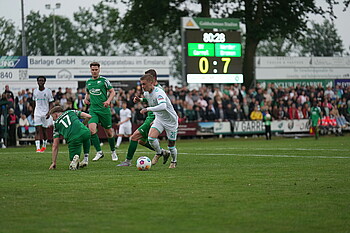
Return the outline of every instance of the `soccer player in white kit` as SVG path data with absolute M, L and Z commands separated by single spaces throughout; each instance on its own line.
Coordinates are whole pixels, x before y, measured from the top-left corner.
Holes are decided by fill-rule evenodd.
M 131 118 L 131 110 L 127 108 L 127 103 L 125 102 L 122 103 L 122 108 L 119 113 L 120 118 L 120 122 L 117 125 L 119 126 L 117 142 L 116 143 L 116 148 L 120 148 L 119 147 L 122 141 L 122 137 L 124 136 L 129 138 L 132 133 L 132 125 L 130 120 Z
M 161 152 L 162 153 L 158 139 L 158 137 L 165 129 L 168 140 L 168 146 L 172 159 L 169 168 L 175 168 L 177 164 L 177 150 L 175 144 L 177 138 L 178 122 L 178 117 L 172 105 L 170 100 L 162 89 L 154 86 L 154 80 L 153 76 L 149 74 L 145 74 L 140 78 L 141 85 L 144 91 L 144 96 L 148 103 L 149 107 L 145 108 L 140 111 L 143 115 L 149 111 L 152 111 L 155 115 L 155 119 L 151 128 L 148 135 L 148 139 L 150 143 L 157 153 L 156 156 L 161 156 Z M 141 98 L 135 97 L 136 102 L 140 101 Z
M 47 142 L 47 134 L 46 129 L 53 123 L 52 118 L 50 118 L 49 111 L 52 107 L 54 99 L 52 95 L 52 91 L 48 88 L 45 88 L 46 77 L 42 76 L 37 76 L 37 83 L 39 87 L 34 90 L 33 95 L 33 99 L 35 104 L 34 109 L 34 125 L 36 129 L 35 136 L 36 152 L 43 152 L 46 150 Z M 40 146 L 41 142 L 40 141 L 42 138 L 43 142 L 41 149 Z M 41 139 L 41 131 L 43 136 Z

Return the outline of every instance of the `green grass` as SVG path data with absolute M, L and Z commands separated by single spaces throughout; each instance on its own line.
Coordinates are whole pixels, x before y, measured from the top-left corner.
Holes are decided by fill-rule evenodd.
M 177 169 L 168 169 L 166 165 L 158 164 L 148 172 L 137 171 L 136 167 L 116 167 L 108 154 L 102 160 L 94 163 L 90 162 L 89 167 L 75 171 L 68 171 L 69 164 L 66 145 L 60 148 L 57 170 L 48 170 L 51 160 L 51 152 L 35 153 L 34 146 L 0 149 L 0 232 L 158 232 L 211 232 L 350 232 L 350 150 L 349 135 L 344 137 L 323 137 L 317 141 L 312 138 L 295 139 L 275 138 L 271 141 L 267 141 L 262 138 L 252 139 L 234 139 L 178 140 L 177 145 L 179 153 Z M 154 154 L 139 146 L 136 157 L 144 155 L 152 158 Z M 128 143 L 124 142 L 119 152 L 120 160 L 124 160 Z M 108 152 L 106 143 L 103 151 Z

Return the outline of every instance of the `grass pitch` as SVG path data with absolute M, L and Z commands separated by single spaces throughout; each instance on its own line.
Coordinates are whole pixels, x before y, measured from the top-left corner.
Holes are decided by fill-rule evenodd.
M 232 139 L 178 140 L 177 147 L 179 152 L 177 169 L 168 169 L 168 165 L 158 164 L 149 171 L 137 171 L 136 167 L 115 167 L 119 162 L 112 162 L 106 146 L 104 146 L 105 158 L 97 162 L 90 162 L 88 167 L 77 171 L 68 171 L 69 164 L 66 146 L 61 146 L 56 171 L 48 170 L 51 160 L 51 146 L 46 153 L 35 153 L 34 146 L 0 149 L 0 232 L 140 232 L 211 232 L 350 232 L 350 150 L 349 136 L 343 137 L 323 137 L 317 141 L 313 138 L 294 139 L 276 138 L 269 142 L 262 138 Z M 134 161 L 140 156 L 154 157 L 152 153 L 139 145 Z M 118 152 L 120 161 L 124 161 L 128 144 L 124 142 Z M 90 161 L 93 156 L 91 152 Z

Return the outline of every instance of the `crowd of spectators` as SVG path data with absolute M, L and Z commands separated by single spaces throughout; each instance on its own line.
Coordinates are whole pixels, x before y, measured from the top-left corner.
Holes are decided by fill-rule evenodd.
M 221 86 L 221 88 L 213 86 L 203 86 L 197 89 L 190 90 L 186 87 L 164 87 L 166 92 L 178 114 L 180 123 L 184 122 L 207 121 L 229 121 L 252 120 L 262 120 L 264 110 L 268 110 L 274 120 L 297 119 L 308 119 L 310 115 L 310 108 L 314 102 L 321 108 L 323 116 L 331 116 L 337 118 L 341 118 L 345 123 L 350 122 L 350 87 L 343 87 L 339 86 L 331 87 L 314 86 L 276 87 L 273 83 L 269 83 L 264 89 L 257 83 L 257 87 L 248 89 L 238 84 L 226 85 Z M 2 95 L 1 100 L 5 100 L 11 102 L 7 106 L 8 110 L 13 112 L 16 118 L 16 123 L 33 125 L 33 107 L 32 90 L 27 89 L 20 91 L 15 96 L 11 91 L 8 85 Z M 141 124 L 146 117 L 139 112 L 143 107 L 141 103 L 134 104 L 133 99 L 134 95 L 141 96 L 141 89 L 139 86 L 135 88 L 127 91 L 120 88 L 116 90 L 117 95 L 111 105 L 111 113 L 113 117 L 113 122 L 117 123 L 119 119 L 119 110 L 121 109 L 122 101 L 126 101 L 129 109 L 132 111 L 132 123 Z M 65 88 L 64 91 L 61 87 L 56 90 L 51 90 L 54 97 L 54 105 L 60 105 L 67 109 L 73 109 L 88 112 L 88 107 L 84 104 L 83 100 L 86 94 L 86 88 L 79 88 L 73 92 L 71 88 Z M 8 119 L 8 126 L 14 119 Z

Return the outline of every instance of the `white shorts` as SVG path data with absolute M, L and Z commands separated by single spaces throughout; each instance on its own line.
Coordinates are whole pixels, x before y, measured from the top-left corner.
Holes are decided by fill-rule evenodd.
M 51 125 L 53 125 L 53 120 L 51 116 L 50 116 L 47 120 L 45 114 L 44 116 L 40 116 L 34 115 L 34 126 L 41 126 L 45 128 L 47 128 Z
M 119 126 L 119 129 L 117 134 L 120 135 L 131 135 L 132 133 L 132 125 L 130 124 L 123 124 Z
M 161 134 L 165 129 L 168 140 L 176 141 L 177 137 L 177 134 L 178 124 L 174 124 L 173 126 L 166 125 L 161 123 L 161 122 L 156 119 L 151 127 L 152 128 L 154 128 L 158 130 L 160 134 Z

